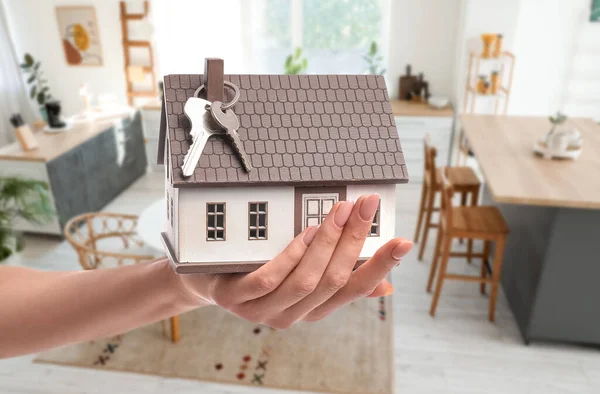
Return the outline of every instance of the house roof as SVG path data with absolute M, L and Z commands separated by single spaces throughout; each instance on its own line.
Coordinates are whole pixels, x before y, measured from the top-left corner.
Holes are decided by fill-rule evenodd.
M 171 181 L 175 187 L 195 187 L 205 185 L 265 185 L 292 184 L 321 185 L 363 183 L 408 183 L 408 175 L 383 76 L 369 75 L 225 75 L 224 79 L 238 85 L 241 96 L 234 108 L 240 123 L 238 133 L 255 170 L 246 173 L 226 137 L 216 136 L 209 139 L 192 176 L 184 177 L 181 168 L 184 156 L 191 144 L 190 123 L 183 110 L 186 101 L 203 82 L 203 75 L 167 75 L 164 79 L 165 101 L 163 107 L 166 125 L 161 124 L 161 144 L 168 129 L 171 158 Z M 225 101 L 231 100 L 233 94 L 227 88 Z M 159 163 L 164 151 L 159 148 Z

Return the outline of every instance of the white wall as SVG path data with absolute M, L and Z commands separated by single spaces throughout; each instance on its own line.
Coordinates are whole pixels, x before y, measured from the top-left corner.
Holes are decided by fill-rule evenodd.
M 405 64 L 412 64 L 413 73 L 423 72 L 433 94 L 451 97 L 454 89 L 453 75 L 455 68 L 455 62 L 459 17 L 461 9 L 461 0 L 392 0 L 390 8 L 390 29 L 387 78 L 390 97 L 396 98 L 398 94 L 398 80 L 400 76 L 405 74 Z
M 119 104 L 126 104 L 124 64 L 121 37 L 119 4 L 118 0 L 87 0 L 83 2 L 79 0 L 5 0 L 9 28 L 15 43 L 16 52 L 20 59 L 26 53 L 30 53 L 37 59 L 41 60 L 43 69 L 53 96 L 62 102 L 64 115 L 69 116 L 81 110 L 82 106 L 78 93 L 81 83 L 87 83 L 93 95 L 108 93 L 115 94 Z M 56 5 L 91 5 L 95 6 L 104 61 L 104 65 L 99 67 L 79 66 L 68 66 L 64 56 L 55 10 Z
M 181 188 L 179 194 L 179 261 L 184 262 L 247 261 L 270 260 L 286 246 L 294 237 L 294 187 L 263 187 L 251 188 L 247 187 L 215 188 L 204 187 L 200 188 Z M 248 205 L 249 201 L 268 201 L 268 240 L 248 240 Z M 226 241 L 206 241 L 206 202 L 226 202 L 226 216 L 225 221 Z
M 290 186 L 277 187 L 179 188 L 179 261 L 184 262 L 249 261 L 270 260 L 283 250 L 294 237 L 294 187 Z M 378 193 L 381 198 L 381 225 L 380 236 L 367 238 L 360 257 L 369 257 L 384 243 L 394 237 L 395 225 L 395 185 L 355 185 L 347 187 L 347 200 L 356 200 L 361 194 Z M 226 202 L 226 241 L 206 241 L 206 202 Z M 249 201 L 268 201 L 268 240 L 248 240 L 248 205 Z

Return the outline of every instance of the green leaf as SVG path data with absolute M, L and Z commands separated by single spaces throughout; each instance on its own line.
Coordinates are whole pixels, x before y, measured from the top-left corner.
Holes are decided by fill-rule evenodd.
M 302 49 L 301 47 L 297 47 L 295 50 L 294 56 L 297 60 L 298 59 L 301 57 L 302 53 Z
M 292 55 L 290 55 L 286 58 L 285 65 L 286 68 L 290 66 L 293 60 L 293 59 Z
M 30 93 L 30 98 L 33 99 L 36 95 L 37 90 L 37 86 L 35 85 L 34 84 L 31 88 Z
M 29 65 L 25 64 L 20 64 L 20 67 L 25 70 L 27 70 L 31 67 Z
M 38 104 L 43 105 L 45 104 L 46 100 L 46 96 L 43 92 L 39 92 L 37 95 L 37 100 Z
M 374 40 L 371 44 L 370 48 L 370 52 L 369 52 L 372 56 L 376 54 L 377 52 L 377 44 Z
M 302 69 L 307 69 L 308 65 L 308 63 L 307 58 L 303 58 L 302 63 Z
M 35 70 L 37 71 L 41 65 L 41 62 L 38 61 L 34 66 L 34 70 Z
M 30 84 L 35 80 L 36 76 L 34 73 L 33 75 L 32 75 L 27 79 L 27 83 Z
M 49 91 L 49 87 L 43 87 L 41 90 L 41 92 L 45 92 Z
M 26 64 L 30 67 L 34 64 L 34 60 L 32 56 L 28 53 L 27 52 L 24 56 L 24 58 L 25 64 Z

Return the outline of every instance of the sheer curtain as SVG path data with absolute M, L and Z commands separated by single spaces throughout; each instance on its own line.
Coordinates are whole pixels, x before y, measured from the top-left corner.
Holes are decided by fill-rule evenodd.
M 13 128 L 9 121 L 10 115 L 17 112 L 21 114 L 26 122 L 31 122 L 40 117 L 34 110 L 27 94 L 20 70 L 19 63 L 16 57 L 11 38 L 8 29 L 6 14 L 3 0 L 0 0 L 0 147 L 15 140 L 14 135 Z

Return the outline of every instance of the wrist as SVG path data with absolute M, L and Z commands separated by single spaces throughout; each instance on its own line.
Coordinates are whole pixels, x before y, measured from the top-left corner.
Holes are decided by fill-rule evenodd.
M 207 302 L 195 292 L 193 288 L 189 284 L 184 275 L 177 274 L 172 268 L 170 262 L 167 257 L 164 257 L 156 261 L 152 264 L 156 264 L 161 272 L 161 276 L 165 279 L 169 289 L 173 292 L 174 296 L 175 302 L 181 305 L 183 309 L 192 309 L 207 305 Z

